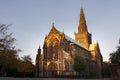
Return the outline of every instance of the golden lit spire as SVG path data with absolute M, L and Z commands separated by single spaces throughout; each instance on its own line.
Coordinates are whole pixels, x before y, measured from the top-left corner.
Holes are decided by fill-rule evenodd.
M 58 34 L 58 31 L 55 27 L 54 23 L 52 23 L 52 28 L 50 32 L 51 33 L 56 33 L 57 32 Z
M 78 31 L 79 33 L 82 32 L 88 32 L 86 22 L 84 14 L 83 8 L 81 8 L 80 13 L 80 18 L 78 27 Z

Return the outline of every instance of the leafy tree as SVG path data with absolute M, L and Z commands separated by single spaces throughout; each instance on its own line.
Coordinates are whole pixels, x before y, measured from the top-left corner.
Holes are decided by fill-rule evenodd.
M 85 59 L 81 56 L 78 54 L 74 54 L 73 57 L 74 60 L 73 69 L 80 74 L 81 73 L 85 71 L 86 67 Z
M 120 65 L 120 39 L 119 42 L 119 46 L 117 46 L 117 50 L 111 53 L 110 54 L 110 58 L 109 58 L 111 63 L 113 64 L 117 64 Z

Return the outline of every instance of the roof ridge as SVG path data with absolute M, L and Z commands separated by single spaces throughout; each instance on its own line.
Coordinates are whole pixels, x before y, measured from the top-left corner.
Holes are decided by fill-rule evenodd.
M 75 40 L 69 36 L 65 34 L 65 39 L 67 39 L 68 40 L 81 47 L 84 48 L 82 45 Z M 63 33 L 58 30 L 59 34 L 61 34 Z
M 75 40 L 69 36 L 65 34 L 65 38 L 69 40 L 77 45 L 81 47 L 84 47 L 82 45 Z

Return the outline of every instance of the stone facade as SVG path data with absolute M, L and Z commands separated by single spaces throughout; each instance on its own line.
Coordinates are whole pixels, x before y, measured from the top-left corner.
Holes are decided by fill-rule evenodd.
M 68 36 L 63 32 L 61 32 L 55 28 L 54 24 L 53 23 L 52 28 L 49 33 L 45 38 L 43 47 L 43 51 L 41 55 L 41 50 L 39 46 L 37 57 L 36 55 L 36 76 L 39 77 L 46 77 L 63 76 L 73 76 L 78 75 L 78 73 L 74 71 L 72 66 L 74 63 L 73 56 L 74 54 L 78 54 L 85 58 L 85 62 L 87 65 L 85 72 L 82 74 L 80 74 L 80 75 L 88 77 L 92 76 L 95 77 L 99 78 L 103 76 L 101 75 L 102 67 L 102 62 L 103 62 L 101 53 L 100 51 L 98 42 L 94 44 L 92 44 L 91 35 L 88 31 L 87 28 L 86 22 L 83 10 L 81 7 L 80 15 L 80 19 L 78 29 L 78 33 L 75 33 L 75 40 Z

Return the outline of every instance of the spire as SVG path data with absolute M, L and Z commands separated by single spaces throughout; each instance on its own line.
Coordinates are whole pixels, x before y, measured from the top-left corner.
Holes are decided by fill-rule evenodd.
M 99 47 L 98 39 L 96 43 L 97 47 Z
M 52 24 L 52 29 L 56 29 L 54 25 L 54 21 Z
M 54 23 L 52 23 L 52 24 L 52 28 L 50 32 L 55 33 L 59 31 L 55 28 Z
M 54 25 L 54 21 L 52 24 L 52 29 L 50 30 L 56 30 L 55 26 Z
M 44 40 L 44 44 L 45 43 L 47 39 L 47 35 L 46 35 Z
M 40 56 L 41 54 L 41 49 L 39 44 L 38 53 Z
M 39 49 L 41 49 L 40 46 L 39 44 Z
M 78 28 L 78 33 L 83 32 L 88 32 L 86 22 L 84 14 L 83 8 L 81 8 L 80 13 L 80 18 Z
M 96 44 L 97 50 L 100 54 L 101 53 L 100 50 L 98 40 Z
M 52 24 L 53 28 L 54 26 L 54 21 Z

